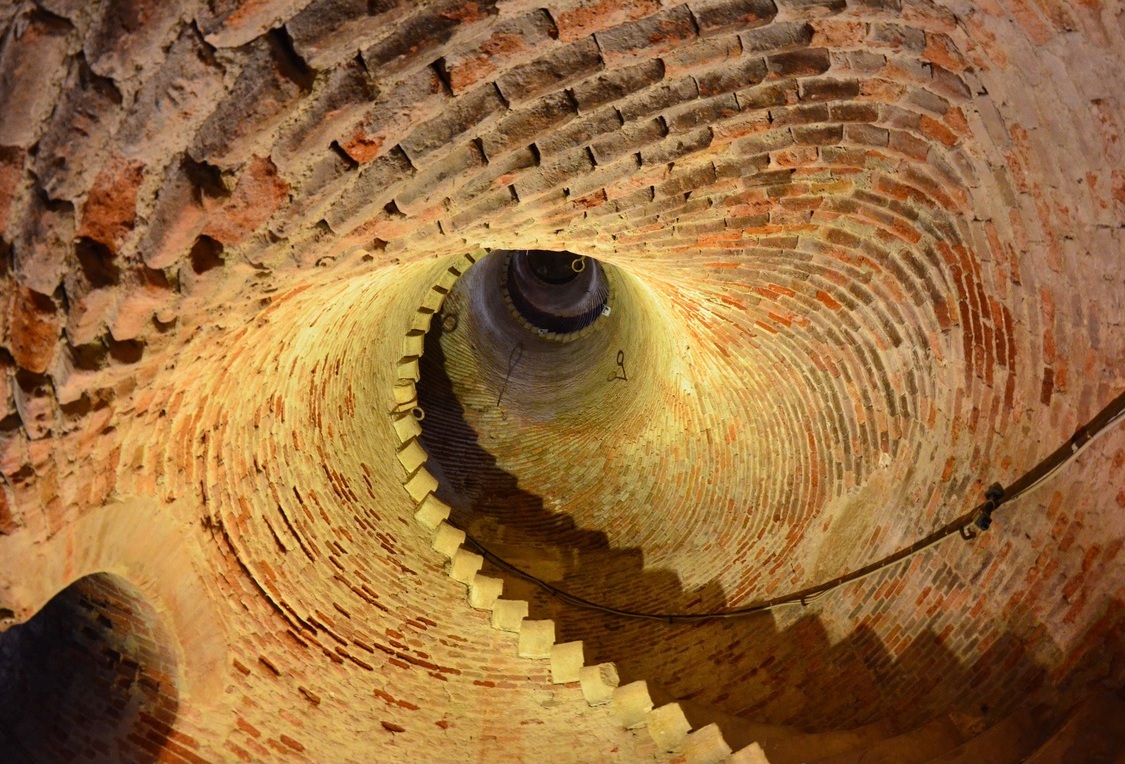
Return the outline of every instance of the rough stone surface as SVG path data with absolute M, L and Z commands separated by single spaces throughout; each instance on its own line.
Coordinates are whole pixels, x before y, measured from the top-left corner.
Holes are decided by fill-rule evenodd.
M 1009 485 L 1125 389 L 1125 302 L 1121 272 L 1125 202 L 1120 4 L 937 0 L 586 0 L 404 3 L 400 0 L 213 0 L 194 2 L 0 2 L 0 368 L 0 708 L 24 711 L 3 740 L 47 760 L 170 761 L 671 761 L 663 746 L 709 760 L 812 760 L 910 750 L 946 758 L 993 740 L 1012 761 L 1083 739 L 1108 746 L 1110 735 L 1067 735 L 1081 720 L 1067 715 L 1125 687 L 1123 430 L 1106 432 L 969 543 L 953 537 L 826 595 L 748 618 L 670 624 L 665 616 L 748 606 L 846 574 L 909 545 L 979 505 L 989 483 Z M 597 259 L 608 275 L 610 311 L 576 336 L 536 331 L 504 298 L 505 256 L 539 247 Z M 578 608 L 513 572 L 513 568 L 607 609 Z M 619 720 L 611 699 L 643 685 L 646 695 Z

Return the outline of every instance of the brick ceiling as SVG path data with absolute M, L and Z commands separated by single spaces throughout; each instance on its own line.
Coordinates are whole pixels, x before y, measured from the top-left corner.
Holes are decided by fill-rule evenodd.
M 44 755 L 170 760 L 378 761 L 669 760 L 652 739 L 623 729 L 610 706 L 588 707 L 578 683 L 552 684 L 548 663 L 518 656 L 516 639 L 468 604 L 403 487 L 402 412 L 422 408 L 421 442 L 454 525 L 519 567 L 575 594 L 618 608 L 684 613 L 736 607 L 833 578 L 911 543 L 978 504 L 988 483 L 1011 483 L 1125 388 L 1125 164 L 1120 73 L 1125 55 L 1125 11 L 1114 0 L 640 0 L 602 1 L 192 0 L 0 1 L 0 289 L 6 417 L 0 424 L 0 603 L 11 623 L 30 619 L 55 593 L 90 574 L 49 607 L 35 634 L 77 633 L 57 654 L 110 653 L 137 667 L 127 708 L 138 726 L 105 721 L 79 692 L 71 713 L 14 724 L 14 741 L 58 740 Z M 1125 435 L 1112 431 L 973 542 L 952 540 L 815 602 L 751 618 L 689 625 L 624 619 L 566 604 L 488 562 L 481 572 L 504 580 L 506 598 L 528 600 L 530 620 L 554 619 L 557 642 L 582 640 L 587 664 L 614 662 L 624 684 L 642 679 L 731 723 L 902 733 L 953 711 L 965 729 L 984 727 L 1030 698 L 1042 709 L 1064 709 L 1093 682 L 1121 689 Z M 505 252 L 540 248 L 597 258 L 611 276 L 611 313 L 570 342 L 533 334 L 510 313 L 500 284 Z M 54 688 L 59 669 L 29 639 L 0 636 L 0 685 Z M 422 346 L 416 399 L 397 399 L 405 340 L 438 283 L 444 304 Z M 0 712 L 32 702 L 8 691 Z M 91 670 L 91 687 L 116 680 Z

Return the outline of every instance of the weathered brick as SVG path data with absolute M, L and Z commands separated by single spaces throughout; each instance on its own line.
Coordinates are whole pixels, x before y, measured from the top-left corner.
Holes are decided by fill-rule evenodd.
M 340 146 L 354 161 L 363 164 L 387 153 L 413 130 L 415 126 L 437 117 L 449 101 L 436 71 L 427 68 L 397 82 L 391 87 L 380 91 L 368 108 L 363 118 L 352 129 L 342 131 L 337 140 Z
M 457 212 L 449 219 L 450 228 L 454 231 L 461 231 L 471 227 L 480 225 L 492 219 L 499 219 L 499 213 L 516 206 L 518 201 L 507 186 L 484 195 L 475 201 L 472 206 Z
M 91 70 L 103 77 L 121 81 L 136 76 L 138 70 L 161 60 L 161 48 L 167 44 L 174 25 L 180 20 L 183 10 L 178 4 L 156 0 L 106 0 L 100 6 L 83 43 L 83 49 Z
M 302 105 L 301 110 L 283 128 L 273 149 L 272 158 L 287 170 L 291 166 L 301 167 L 310 153 L 315 156 L 327 149 L 335 139 L 357 123 L 376 99 L 376 91 L 359 59 L 352 59 L 336 67 L 318 85 Z
M 674 162 L 686 156 L 706 150 L 712 144 L 714 133 L 710 127 L 702 127 L 688 133 L 670 136 L 662 142 L 641 151 L 641 159 L 643 164 L 648 165 Z
M 879 116 L 878 108 L 874 104 L 849 102 L 831 103 L 829 107 L 831 120 L 837 122 L 874 122 L 878 120 Z
M 657 13 L 660 7 L 660 0 L 570 0 L 552 8 L 552 14 L 556 22 L 560 39 L 566 42 L 571 42 L 604 30 L 613 28 L 623 23 Z
M 4 235 L 8 222 L 11 209 L 24 173 L 24 165 L 26 154 L 17 148 L 5 147 L 0 147 L 0 238 Z
M 295 49 L 312 69 L 327 69 L 355 56 L 361 50 L 376 41 L 397 34 L 399 25 L 414 12 L 416 4 L 407 0 L 311 0 L 303 10 L 287 20 L 285 25 L 291 37 Z
M 4 117 L 0 122 L 0 146 L 28 148 L 38 139 L 44 123 L 54 108 L 58 94 L 67 74 L 64 66 L 70 44 L 71 28 L 69 24 L 54 17 L 32 11 L 22 14 L 7 28 L 0 56 L 0 103 L 6 104 Z
M 456 139 L 467 134 L 479 135 L 483 133 L 504 113 L 507 108 L 494 87 L 486 84 L 469 93 L 464 94 L 448 102 L 442 114 L 420 125 L 400 143 L 413 163 L 419 164 L 432 154 L 450 146 Z
M 221 182 L 206 167 L 202 167 L 185 157 L 174 163 L 158 192 L 155 204 L 149 216 L 149 226 L 138 249 L 149 268 L 160 269 L 171 266 L 188 252 L 202 230 L 209 211 L 218 205 L 227 193 Z
M 75 227 L 75 216 L 73 207 L 68 203 L 49 201 L 36 193 L 24 214 L 23 225 L 13 245 L 12 257 L 16 279 L 23 286 L 41 294 L 50 295 L 55 292 L 69 264 L 68 258 L 73 246 Z
M 601 56 L 597 45 L 591 38 L 568 45 L 532 62 L 517 67 L 497 79 L 497 86 L 504 97 L 511 105 L 516 106 L 529 102 L 540 96 L 563 89 L 569 85 L 587 79 L 602 68 Z
M 470 50 L 454 50 L 443 58 L 450 88 L 455 95 L 463 92 L 505 70 L 539 56 L 552 45 L 558 34 L 550 15 L 545 9 L 535 9 L 530 13 L 498 22 L 489 37 L 477 47 Z
M 778 77 L 796 77 L 822 74 L 830 68 L 831 63 L 828 50 L 818 48 L 801 50 L 769 56 L 765 59 L 771 75 Z
M 677 6 L 652 16 L 623 24 L 596 34 L 597 43 L 607 63 L 614 65 L 621 61 L 636 58 L 649 58 L 674 49 L 695 38 L 697 34 L 694 21 L 686 6 Z
M 775 0 L 779 10 L 779 14 L 785 17 L 814 18 L 838 14 L 846 10 L 847 6 L 846 0 Z
M 46 438 L 59 429 L 59 411 L 49 377 L 37 373 L 33 374 L 21 370 L 12 376 L 12 397 L 24 430 L 32 441 Z
M 741 33 L 740 37 L 745 54 L 778 54 L 808 48 L 813 39 L 813 29 L 806 21 L 791 21 L 789 22 L 776 22 L 764 27 Z
M 752 111 L 797 103 L 799 97 L 797 81 L 791 80 L 785 80 L 780 82 L 771 82 L 736 93 L 742 110 Z
M 923 30 L 898 24 L 893 24 L 881 22 L 874 22 L 869 25 L 868 41 L 875 47 L 885 47 L 897 52 L 908 52 L 916 55 L 922 53 L 926 46 L 926 36 Z
M 849 100 L 860 95 L 860 83 L 854 80 L 818 79 L 814 80 L 806 79 L 800 81 L 799 90 L 800 100 L 809 102 Z
M 428 64 L 442 55 L 445 45 L 456 36 L 462 38 L 472 35 L 484 35 L 495 17 L 497 0 L 481 0 L 471 3 L 465 3 L 458 0 L 440 0 L 434 4 L 419 6 L 414 14 L 400 23 L 394 33 L 375 44 L 364 48 L 362 55 L 368 69 L 376 79 L 389 79 Z
M 725 36 L 703 39 L 692 45 L 683 46 L 662 56 L 665 70 L 665 76 L 676 77 L 694 70 L 706 69 L 740 57 L 742 53 L 742 44 L 736 35 Z
M 479 173 L 457 192 L 455 201 L 459 208 L 465 208 L 482 196 L 518 182 L 521 175 L 538 165 L 537 155 L 526 147 L 509 152 L 498 160 L 490 161 L 486 169 Z
M 292 17 L 309 5 L 310 0 L 211 0 L 196 14 L 196 23 L 210 45 L 218 47 L 229 48 L 242 46 L 254 40 Z
M 111 81 L 91 73 L 80 60 L 75 62 L 67 82 L 67 88 L 62 101 L 55 111 L 39 144 L 39 151 L 35 164 L 36 173 L 47 193 L 53 198 L 75 200 L 89 189 L 104 160 L 105 148 L 121 117 L 121 96 Z
M 15 363 L 25 370 L 38 374 L 46 372 L 52 362 L 58 343 L 60 331 L 60 323 L 57 305 L 52 298 L 21 286 L 16 291 L 9 308 L 8 322 L 10 337 L 10 350 Z
M 795 142 L 799 144 L 823 146 L 837 144 L 843 140 L 843 127 L 839 125 L 805 125 L 792 128 L 792 132 Z
M 458 188 L 468 182 L 472 172 L 485 165 L 485 158 L 474 141 L 459 146 L 437 163 L 413 177 L 408 185 L 395 195 L 395 202 L 399 210 L 409 215 L 422 210 L 432 200 L 455 194 Z
M 270 159 L 254 156 L 244 167 L 229 198 L 222 205 L 210 213 L 202 230 L 203 234 L 227 246 L 239 244 L 268 219 L 289 197 L 289 184 L 278 176 L 277 169 Z
M 592 141 L 590 146 L 598 165 L 607 164 L 625 154 L 634 153 L 664 138 L 667 133 L 663 120 L 658 119 L 651 119 L 642 121 L 627 123 L 619 130 Z
M 136 203 L 138 189 L 144 176 L 144 164 L 116 157 L 107 162 L 97 177 L 82 207 L 81 222 L 76 235 L 89 238 L 102 244 L 116 254 L 127 235 L 133 230 L 136 218 Z
M 698 97 L 698 87 L 694 78 L 688 76 L 666 82 L 658 86 L 648 88 L 619 103 L 616 107 L 626 122 L 654 115 Z
M 481 136 L 485 151 L 490 160 L 501 156 L 512 149 L 531 144 L 539 135 L 551 130 L 557 130 L 576 116 L 576 109 L 569 94 L 565 92 L 556 92 L 540 98 L 512 112 L 500 120 L 494 129 Z
M 254 41 L 244 49 L 246 57 L 230 92 L 203 124 L 195 138 L 190 151 L 195 159 L 226 167 L 239 166 L 268 141 L 272 132 L 307 92 L 312 84 L 311 75 L 289 56 L 284 42 L 275 35 L 268 35 Z
M 72 346 L 85 346 L 96 341 L 105 331 L 119 297 L 116 287 L 120 282 L 120 268 L 112 253 L 92 240 L 80 239 L 73 248 L 77 267 L 68 271 L 63 282 L 68 305 L 65 327 L 66 336 Z
M 769 24 L 777 14 L 777 8 L 772 0 L 698 0 L 689 4 L 702 36 L 708 36 L 757 28 Z
M 713 125 L 729 118 L 739 113 L 740 109 L 734 94 L 725 94 L 716 97 L 694 101 L 682 107 L 669 110 L 667 114 L 667 119 L 670 132 L 675 133 L 686 132 L 702 125 Z
M 664 78 L 664 66 L 660 60 L 652 60 L 616 69 L 605 74 L 577 85 L 572 90 L 580 112 L 585 113 L 591 112 L 606 104 L 617 101 L 644 89 Z
M 408 157 L 400 151 L 392 151 L 363 166 L 350 179 L 348 188 L 340 196 L 338 200 L 326 213 L 325 218 L 336 232 L 346 232 L 362 224 L 364 219 L 390 202 L 403 184 L 413 175 L 414 170 Z
M 760 83 L 767 75 L 765 60 L 757 58 L 741 59 L 738 62 L 696 75 L 700 97 L 709 97 L 741 90 Z
M 625 124 L 616 109 L 606 108 L 589 115 L 570 121 L 561 127 L 540 137 L 535 144 L 542 156 L 547 157 L 568 152 L 577 147 L 581 147 L 599 136 L 617 131 Z

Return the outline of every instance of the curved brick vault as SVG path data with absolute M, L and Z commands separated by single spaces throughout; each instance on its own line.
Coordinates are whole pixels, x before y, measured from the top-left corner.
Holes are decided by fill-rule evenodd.
M 0 744 L 28 759 L 207 761 L 713 761 L 744 746 L 736 761 L 851 761 L 864 752 L 900 761 L 1107 757 L 1124 744 L 1108 736 L 1124 679 L 1125 433 L 1113 430 L 971 544 L 955 539 L 816 601 L 753 618 L 688 625 L 629 620 L 564 604 L 458 545 L 460 529 L 511 562 L 576 594 L 617 607 L 677 613 L 734 607 L 832 578 L 908 544 L 976 505 L 989 482 L 1010 483 L 1125 389 L 1123 62 L 1125 13 L 1115 0 L 568 0 L 564 2 L 340 0 L 29 0 L 0 2 L 0 291 L 6 414 L 0 424 L 0 669 L 4 713 L 67 687 L 66 735 L 48 721 L 5 726 Z M 501 250 L 568 250 L 605 263 L 613 289 L 610 314 L 569 341 L 529 333 L 511 314 L 499 286 Z M 101 655 L 132 672 L 111 715 L 92 702 L 113 666 L 66 673 Z

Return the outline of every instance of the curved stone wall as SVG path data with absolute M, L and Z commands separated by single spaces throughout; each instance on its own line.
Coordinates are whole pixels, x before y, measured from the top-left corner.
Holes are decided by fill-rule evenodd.
M 607 711 L 570 703 L 580 688 L 555 684 L 449 582 L 400 482 L 427 456 L 455 524 L 566 589 L 618 607 L 684 611 L 737 606 L 839 575 L 915 540 L 978 503 L 987 484 L 1011 482 L 1125 388 L 1121 254 L 1125 196 L 1121 141 L 1122 10 L 1112 1 L 806 0 L 374 2 L 310 0 L 195 2 L 38 0 L 0 6 L 0 223 L 6 411 L 0 422 L 0 535 L 34 551 L 103 505 L 140 496 L 175 528 L 176 544 L 217 612 L 232 665 L 210 712 L 178 722 L 203 759 L 435 758 L 459 749 L 484 759 L 531 757 L 548 744 L 565 759 L 658 757 L 649 738 L 621 731 Z M 624 680 L 643 679 L 727 716 L 822 731 L 882 721 L 903 732 L 956 708 L 985 725 L 1026 699 L 1063 710 L 1089 681 L 1120 689 L 1124 436 L 1112 431 L 970 545 L 956 539 L 821 600 L 756 619 L 681 627 L 578 611 L 513 580 L 505 591 L 528 599 L 530 620 L 554 619 L 559 642 L 582 640 L 587 662 L 615 661 Z M 615 305 L 599 331 L 510 359 L 522 327 L 475 323 L 491 298 L 471 289 L 466 253 L 536 247 L 596 256 L 616 273 Z M 415 392 L 425 398 L 425 454 L 401 449 Z M 444 306 L 458 327 L 437 337 L 415 314 Z M 621 349 L 629 379 L 610 381 Z

